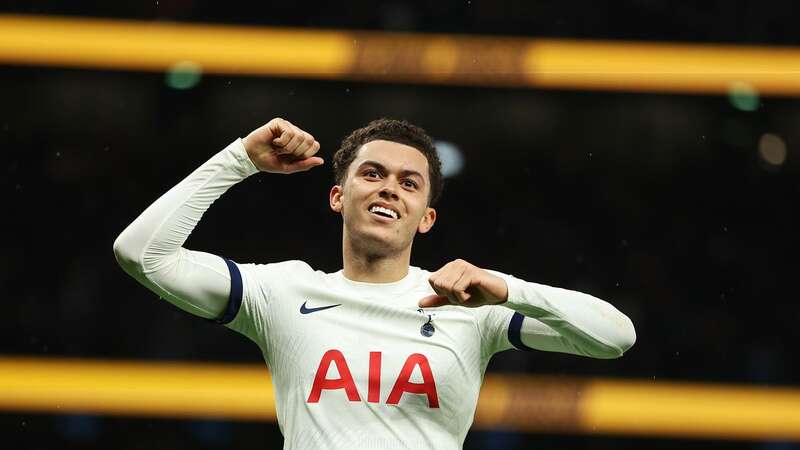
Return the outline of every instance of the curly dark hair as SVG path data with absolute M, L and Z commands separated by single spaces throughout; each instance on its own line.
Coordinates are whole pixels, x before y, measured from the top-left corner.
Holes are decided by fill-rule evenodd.
M 333 165 L 336 184 L 344 185 L 349 166 L 355 159 L 361 147 L 366 143 L 377 140 L 386 140 L 410 146 L 420 151 L 428 160 L 430 185 L 429 205 L 434 205 L 441 195 L 444 183 L 441 171 L 441 163 L 431 137 L 421 128 L 406 121 L 386 118 L 381 118 L 372 121 L 364 127 L 355 130 L 343 139 L 340 147 L 333 156 Z

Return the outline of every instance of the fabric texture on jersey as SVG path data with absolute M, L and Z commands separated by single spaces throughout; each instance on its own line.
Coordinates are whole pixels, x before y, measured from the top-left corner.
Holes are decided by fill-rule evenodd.
M 394 447 L 410 443 L 410 448 L 459 449 L 472 422 L 485 369 L 492 355 L 511 347 L 506 335 L 513 311 L 503 307 L 464 308 L 455 306 L 420 309 L 417 305 L 421 298 L 433 293 L 428 280 L 430 272 L 412 266 L 407 276 L 394 283 L 360 283 L 346 279 L 341 271 L 331 274 L 314 270 L 301 260 L 270 264 L 239 264 L 244 288 L 238 316 L 226 326 L 245 335 L 258 345 L 273 376 L 278 420 L 289 448 L 361 448 L 363 440 L 384 436 Z M 429 395 L 403 392 L 395 405 L 388 401 L 404 365 L 412 355 L 421 355 L 430 367 L 438 407 L 431 407 Z M 343 388 L 321 390 L 318 401 L 308 401 L 325 353 L 332 351 L 342 355 L 358 399 L 354 402 Z M 372 353 L 380 353 L 381 365 L 378 377 L 371 376 L 370 357 Z M 326 379 L 338 379 L 344 366 L 335 364 L 322 374 Z M 436 331 L 429 337 L 423 335 L 419 328 L 430 319 Z M 410 381 L 420 385 L 423 381 L 421 367 L 414 367 Z M 332 305 L 340 306 L 307 314 L 300 313 L 304 305 L 319 308 Z M 369 402 L 370 382 L 379 389 Z
M 418 309 L 417 301 L 433 292 L 428 282 L 430 272 L 411 266 L 406 277 L 394 283 L 366 283 L 349 280 L 341 272 L 329 273 L 318 271 L 300 260 L 265 264 L 240 264 L 209 253 L 183 249 L 183 244 L 211 204 L 235 184 L 258 172 L 238 138 L 155 201 L 122 232 L 114 244 L 114 254 L 123 269 L 148 289 L 173 304 L 195 315 L 219 322 L 256 342 L 273 377 L 278 422 L 288 449 L 325 448 L 360 449 L 424 448 L 459 449 L 471 424 L 486 365 L 493 354 L 513 347 L 575 354 L 598 358 L 618 357 L 635 342 L 635 332 L 629 319 L 608 303 L 584 293 L 529 282 L 495 271 L 508 284 L 508 301 L 502 305 L 467 308 L 452 306 Z M 428 336 L 419 330 L 427 321 L 434 329 Z

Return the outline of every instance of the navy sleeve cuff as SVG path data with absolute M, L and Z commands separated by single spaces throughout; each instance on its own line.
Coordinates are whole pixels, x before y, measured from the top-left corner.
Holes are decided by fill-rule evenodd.
M 226 308 L 221 317 L 214 319 L 210 319 L 212 322 L 224 325 L 231 322 L 237 315 L 241 305 L 243 292 L 243 283 L 240 271 L 237 266 L 232 260 L 224 259 L 230 273 L 231 285 L 229 299 Z
M 527 346 L 521 341 L 521 329 L 525 316 L 517 312 L 515 312 L 512 317 L 508 329 L 508 338 L 510 343 L 516 348 L 520 350 L 529 351 L 533 351 L 534 349 Z

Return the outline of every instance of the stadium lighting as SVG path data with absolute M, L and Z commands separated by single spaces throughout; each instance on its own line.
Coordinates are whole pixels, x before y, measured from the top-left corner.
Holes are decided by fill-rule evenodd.
M 445 178 L 456 176 L 461 172 L 464 166 L 464 159 L 462 151 L 453 143 L 445 141 L 436 141 L 435 144 L 438 155 L 442 163 L 442 173 Z
M 737 109 L 750 112 L 758 109 L 760 99 L 758 91 L 750 84 L 742 82 L 736 82 L 731 84 L 728 94 L 729 101 Z
M 772 387 L 625 379 L 579 378 L 525 375 L 487 374 L 482 387 L 475 418 L 475 429 L 501 429 L 531 432 L 559 432 L 664 437 L 766 440 L 800 440 L 800 390 L 795 387 Z M 276 420 L 275 395 L 269 372 L 258 364 L 227 364 L 97 360 L 0 356 L 0 411 L 58 414 L 87 414 L 176 418 L 217 418 L 229 420 Z
M 783 139 L 778 135 L 770 133 L 766 133 L 759 138 L 758 153 L 761 160 L 766 164 L 768 169 L 776 169 L 783 165 L 786 159 L 787 153 L 786 145 Z
M 760 95 L 800 95 L 800 49 L 782 47 L 544 39 L 404 33 L 385 33 L 345 30 L 221 25 L 28 15 L 0 14 L 0 63 L 162 72 L 188 55 L 207 73 L 329 79 L 497 86 L 649 92 L 730 93 L 732 87 L 745 82 Z M 745 105 L 754 108 L 751 95 Z M 271 55 L 267 58 L 255 58 L 251 55 Z
M 190 89 L 198 84 L 202 76 L 202 69 L 200 65 L 191 61 L 181 61 L 172 65 L 168 70 L 166 74 L 165 81 L 168 86 L 172 88 L 181 90 Z

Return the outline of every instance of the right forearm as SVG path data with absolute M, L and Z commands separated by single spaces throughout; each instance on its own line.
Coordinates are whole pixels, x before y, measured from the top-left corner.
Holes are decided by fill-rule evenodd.
M 175 254 L 185 241 L 211 204 L 232 186 L 258 171 L 249 158 L 242 145 L 241 140 L 237 140 L 215 155 L 154 202 L 121 233 L 114 243 L 114 252 L 120 264 L 129 272 L 134 271 L 144 275 L 161 269 L 168 260 L 167 256 Z

